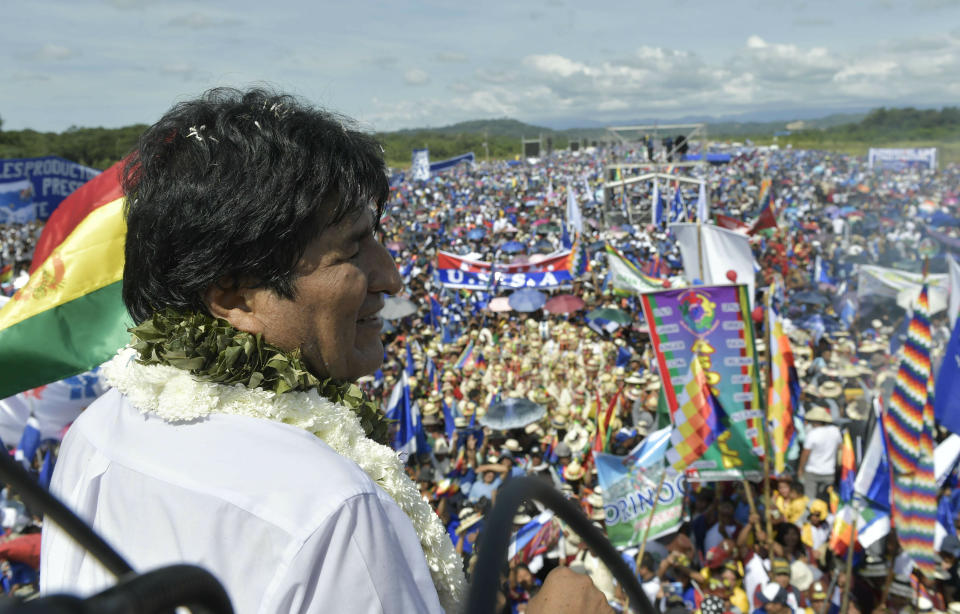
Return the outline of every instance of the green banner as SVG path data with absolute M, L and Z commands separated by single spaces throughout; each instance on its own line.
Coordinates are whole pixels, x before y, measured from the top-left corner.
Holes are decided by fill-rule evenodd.
M 641 466 L 633 458 L 606 454 L 596 454 L 596 460 L 599 480 L 603 490 L 605 522 L 608 537 L 616 547 L 628 547 L 640 545 L 650 524 L 648 539 L 654 539 L 677 531 L 682 521 L 684 496 L 686 481 L 684 475 L 665 468 L 662 460 L 648 467 Z M 665 470 L 667 474 L 660 480 Z

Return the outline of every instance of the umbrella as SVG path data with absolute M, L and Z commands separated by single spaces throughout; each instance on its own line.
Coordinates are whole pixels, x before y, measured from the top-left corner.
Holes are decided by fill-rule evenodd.
M 556 233 L 562 230 L 560 226 L 555 224 L 546 224 L 539 226 L 536 230 L 537 233 L 541 234 Z
M 483 239 L 485 235 L 485 230 L 477 228 L 469 231 L 467 234 L 468 239 L 473 240 L 479 240 Z
M 804 303 L 818 305 L 826 305 L 830 303 L 829 299 L 823 295 L 812 291 L 804 291 L 806 292 L 801 292 L 793 296 L 790 300 L 800 303 Z
M 508 241 L 500 246 L 500 250 L 507 253 L 516 253 L 521 252 L 525 250 L 525 245 L 517 241 Z
M 598 308 L 588 313 L 586 317 L 589 320 L 603 319 L 623 325 L 629 324 L 633 321 L 633 317 L 629 314 L 619 309 L 613 308 Z
M 490 300 L 487 308 L 494 312 L 507 312 L 512 310 L 508 297 L 502 296 L 500 297 L 496 297 Z
M 543 225 L 548 224 L 552 221 L 550 219 L 542 218 L 544 219 L 539 219 L 533 222 L 531 226 L 536 227 Z
M 508 299 L 509 304 L 512 309 L 519 312 L 533 312 L 543 307 L 546 302 L 546 294 L 533 289 L 521 289 L 510 295 Z
M 413 302 L 408 299 L 399 297 L 388 296 L 385 300 L 384 306 L 378 315 L 386 320 L 396 320 L 413 314 L 417 312 L 417 307 Z
M 585 304 L 583 300 L 578 296 L 566 294 L 568 295 L 559 295 L 548 300 L 544 306 L 544 311 L 551 313 L 570 313 L 578 311 L 584 308 Z
M 504 431 L 524 427 L 539 420 L 545 416 L 546 408 L 525 398 L 508 398 L 503 401 L 492 405 L 484 416 L 479 418 L 480 424 L 496 430 Z
M 534 244 L 533 251 L 551 253 L 554 249 L 553 244 L 546 240 L 547 239 L 543 239 Z
M 405 247 L 405 243 L 398 241 L 394 241 L 387 244 L 386 246 L 388 250 L 399 251 L 403 250 Z

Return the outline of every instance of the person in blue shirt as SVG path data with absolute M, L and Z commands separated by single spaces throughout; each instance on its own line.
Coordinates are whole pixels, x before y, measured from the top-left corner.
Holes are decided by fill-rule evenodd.
M 496 492 L 503 480 L 501 476 L 507 472 L 507 468 L 503 464 L 496 463 L 494 464 L 488 464 L 477 467 L 477 472 L 480 478 L 472 484 L 469 491 L 468 500 L 472 503 L 476 503 L 483 498 L 487 498 L 491 503 L 495 503 L 495 496 Z

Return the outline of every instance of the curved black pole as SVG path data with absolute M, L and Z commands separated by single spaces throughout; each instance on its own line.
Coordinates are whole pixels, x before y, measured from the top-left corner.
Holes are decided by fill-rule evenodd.
M 31 509 L 42 511 L 45 515 L 45 521 L 52 521 L 60 527 L 83 548 L 91 553 L 110 573 L 119 578 L 133 571 L 132 567 L 110 546 L 83 521 L 61 502 L 40 485 L 18 462 L 5 453 L 0 453 L 0 479 L 11 487 Z
M 478 548 L 478 558 L 473 580 L 469 589 L 465 613 L 470 614 L 490 614 L 494 612 L 501 570 L 507 558 L 509 543 L 513 530 L 513 517 L 524 499 L 535 499 L 549 508 L 575 532 L 605 564 L 620 584 L 629 599 L 633 609 L 643 614 L 656 614 L 638 580 L 619 553 L 602 533 L 593 525 L 580 508 L 571 503 L 542 479 L 532 477 L 510 478 L 500 489 L 497 495 L 497 502 L 488 516 Z

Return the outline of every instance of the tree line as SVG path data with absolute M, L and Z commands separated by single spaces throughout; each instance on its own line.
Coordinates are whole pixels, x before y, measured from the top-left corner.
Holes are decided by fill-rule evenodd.
M 388 164 L 401 167 L 410 165 L 412 149 L 428 147 L 432 161 L 440 160 L 473 151 L 480 161 L 488 156 L 493 159 L 513 159 L 521 154 L 521 137 L 542 139 L 545 148 L 548 140 L 554 149 L 566 149 L 571 139 L 596 138 L 601 135 L 594 130 L 556 131 L 507 119 L 471 121 L 444 127 L 380 133 L 376 135 L 383 145 Z M 960 107 L 924 110 L 909 108 L 879 108 L 870 112 L 861 121 L 826 128 L 796 131 L 790 136 L 805 144 L 856 142 L 881 145 L 885 143 L 911 141 L 960 141 Z M 55 155 L 98 169 L 107 168 L 132 149 L 138 137 L 148 126 L 140 124 L 118 128 L 86 128 L 72 127 L 60 133 L 29 130 L 3 131 L 0 119 L 0 158 L 24 158 Z M 762 139 L 771 135 L 755 135 Z

